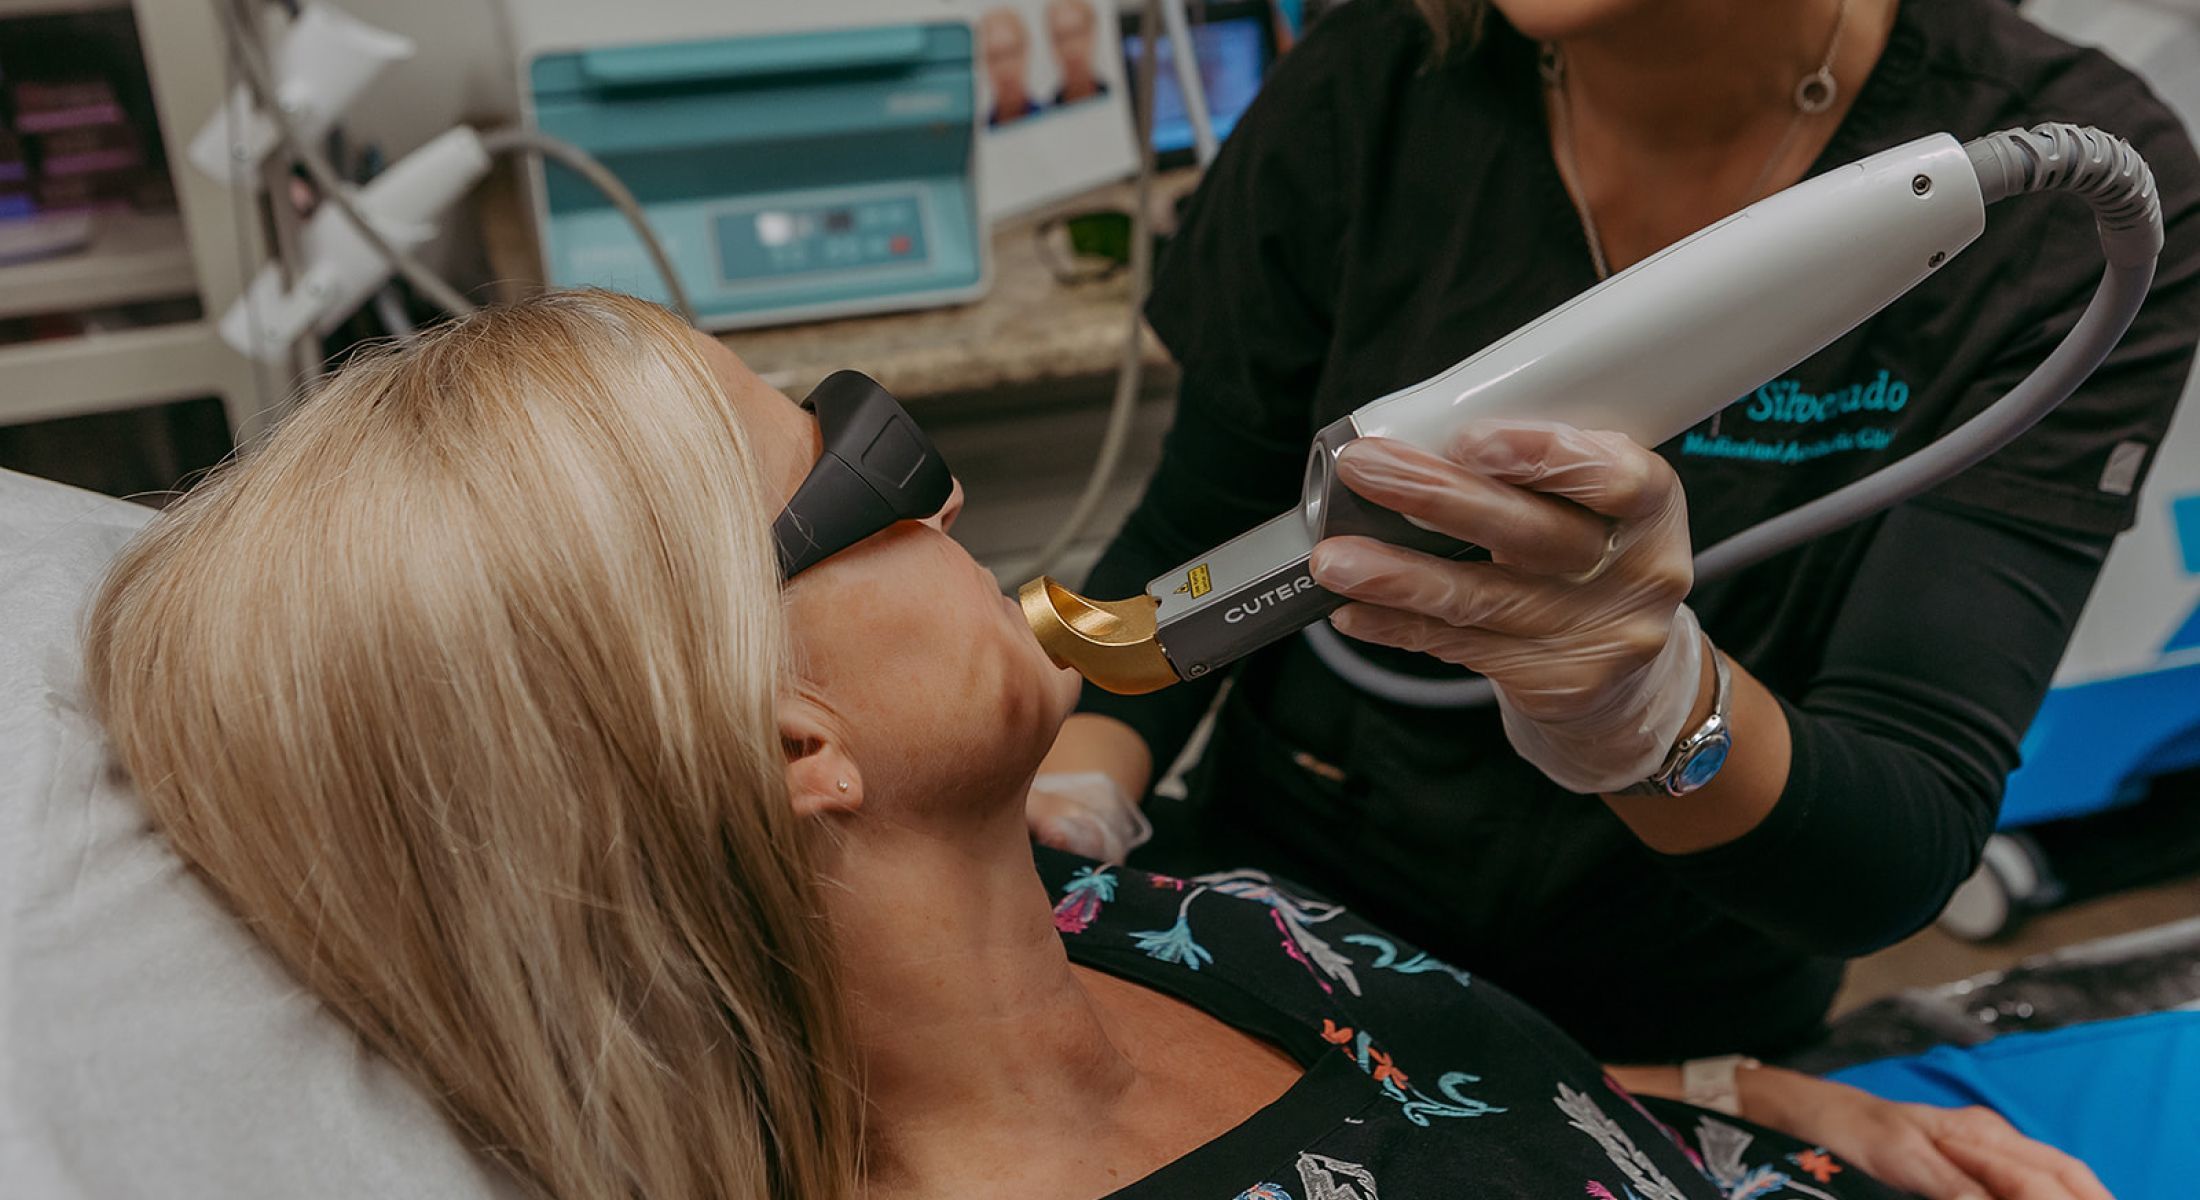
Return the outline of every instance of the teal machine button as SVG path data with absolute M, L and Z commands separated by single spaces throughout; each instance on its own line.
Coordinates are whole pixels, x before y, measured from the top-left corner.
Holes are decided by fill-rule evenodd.
M 987 243 L 976 188 L 977 103 L 972 31 L 966 23 L 931 23 L 597 48 L 536 56 L 528 65 L 528 100 L 539 128 L 596 154 L 627 183 L 665 242 L 705 328 L 722 329 L 928 306 L 974 299 L 988 284 Z M 535 170 L 531 182 L 546 275 L 554 286 L 603 286 L 661 301 L 668 298 L 643 247 L 622 216 L 585 183 L 554 166 Z

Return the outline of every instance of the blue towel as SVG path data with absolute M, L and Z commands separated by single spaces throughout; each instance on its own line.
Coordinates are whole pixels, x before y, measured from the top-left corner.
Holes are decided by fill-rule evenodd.
M 2087 1163 L 2119 1200 L 2200 1195 L 2200 1012 L 2171 1012 L 2085 1024 L 2045 1033 L 2008 1035 L 1974 1048 L 1939 1047 L 1918 1056 L 1867 1063 L 1835 1073 L 1833 1078 L 1892 1100 L 1950 1106 L 1983 1105 L 1997 1110 L 2027 1135 L 2060 1148 Z

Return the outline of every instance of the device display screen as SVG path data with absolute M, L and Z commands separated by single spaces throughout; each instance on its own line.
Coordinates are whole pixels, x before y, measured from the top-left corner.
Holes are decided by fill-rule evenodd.
M 1190 28 L 1214 133 L 1218 141 L 1228 136 L 1256 94 L 1273 54 L 1271 36 L 1265 15 L 1251 14 L 1205 21 Z M 1195 141 L 1175 74 L 1173 43 L 1163 36 L 1156 66 L 1153 141 L 1157 156 L 1180 156 L 1190 151 Z M 1135 77 L 1145 40 L 1135 25 L 1125 28 L 1124 47 L 1131 79 Z

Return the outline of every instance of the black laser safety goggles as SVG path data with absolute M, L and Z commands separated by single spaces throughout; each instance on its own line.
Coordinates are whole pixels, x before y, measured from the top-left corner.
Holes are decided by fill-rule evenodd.
M 842 370 L 821 381 L 801 404 L 816 415 L 822 435 L 823 453 L 772 526 L 783 579 L 789 581 L 817 563 L 903 520 L 921 520 L 937 514 L 950 499 L 955 481 L 944 459 L 899 402 L 875 381 L 858 372 Z

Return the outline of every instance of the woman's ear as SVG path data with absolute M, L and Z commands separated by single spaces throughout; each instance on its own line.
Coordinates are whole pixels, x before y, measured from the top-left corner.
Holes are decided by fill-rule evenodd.
M 863 791 L 861 776 L 834 727 L 816 707 L 808 701 L 797 698 L 782 703 L 778 726 L 791 802 L 798 817 L 810 818 L 837 813 L 852 813 L 861 806 Z

